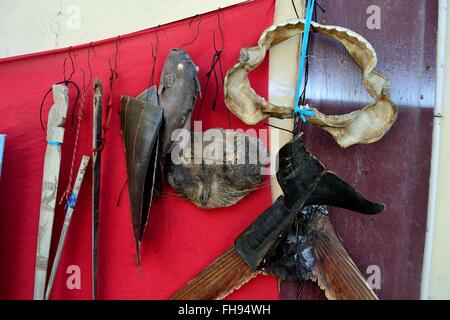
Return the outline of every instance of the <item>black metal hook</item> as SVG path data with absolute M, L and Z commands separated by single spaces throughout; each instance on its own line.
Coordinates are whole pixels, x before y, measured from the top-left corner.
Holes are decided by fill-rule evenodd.
M 220 14 L 221 8 L 219 7 L 217 11 L 218 27 L 221 34 L 222 46 L 221 50 L 217 49 L 215 38 L 215 30 L 213 33 L 214 48 L 216 52 L 222 52 L 224 48 L 224 33 L 221 25 Z
M 152 65 L 149 83 L 149 87 L 152 87 L 154 84 L 154 80 L 156 63 L 158 54 L 159 46 L 159 40 L 158 31 L 160 27 L 160 25 L 158 25 L 155 31 L 155 35 L 156 39 L 155 47 L 152 42 L 151 45 Z M 146 99 L 148 100 L 150 90 L 147 91 Z
M 74 61 L 71 50 L 72 50 L 72 46 L 69 46 L 68 49 L 68 55 L 71 62 L 72 71 L 71 72 L 68 79 L 67 77 L 66 79 L 66 57 L 64 60 L 63 67 L 63 71 L 64 81 L 70 81 L 72 78 L 75 72 L 74 63 Z
M 118 51 L 118 47 L 120 40 L 120 34 L 116 39 L 115 44 L 114 63 L 114 67 L 112 67 L 111 60 L 111 58 L 109 58 L 110 76 L 110 83 L 111 85 L 111 81 L 115 78 L 118 78 L 119 75 L 117 71 L 117 65 Z
M 91 86 L 93 75 L 91 64 L 90 57 L 91 50 L 95 52 L 95 51 L 92 45 L 92 42 L 90 42 L 88 47 L 87 56 L 87 63 L 89 71 L 89 81 L 87 87 Z
M 265 123 L 263 124 L 269 127 L 275 128 L 279 130 L 287 132 L 293 134 L 293 131 L 280 127 L 267 123 Z
M 291 3 L 292 5 L 297 18 L 299 19 L 299 17 L 296 6 L 294 0 L 291 0 Z M 325 13 L 326 12 L 324 8 L 320 5 L 320 3 L 316 0 L 315 3 L 315 7 L 319 8 L 322 12 L 323 13 Z
M 77 92 L 76 98 L 75 101 L 73 108 L 72 117 L 72 121 L 74 121 L 73 117 L 74 115 L 75 108 L 78 102 L 79 97 L 80 93 L 80 90 L 77 84 L 71 80 L 64 80 L 57 83 L 55 84 L 65 84 L 67 87 L 70 83 L 71 84 L 76 88 Z M 44 125 L 42 116 L 43 110 L 43 106 L 48 95 L 52 92 L 52 88 L 50 88 L 46 93 L 43 98 L 40 105 L 40 122 L 42 130 L 45 131 L 46 129 Z
M 222 44 L 219 50 L 216 43 L 216 34 L 213 30 L 213 41 L 214 53 L 212 57 L 211 65 L 209 69 L 206 74 L 207 79 L 202 100 L 198 108 L 197 115 L 196 119 L 199 119 L 203 104 L 206 94 L 210 80 L 212 74 L 214 74 L 215 86 L 216 86 L 214 98 L 212 104 L 212 109 L 215 110 L 219 93 L 219 82 L 216 67 L 218 63 L 219 67 L 222 85 L 224 80 L 224 75 L 221 60 L 221 55 L 224 49 L 224 33 L 221 25 L 220 14 L 221 8 L 218 8 L 217 13 L 218 28 L 221 34 Z M 230 112 L 227 108 L 227 113 L 229 126 L 231 129 L 231 123 Z
M 71 72 L 68 78 L 67 79 L 66 72 L 66 67 L 67 57 L 64 58 L 63 65 L 63 79 L 65 80 L 55 83 L 58 84 L 65 84 L 67 87 L 70 83 L 71 84 L 76 88 L 77 92 L 77 93 L 75 101 L 73 108 L 72 115 L 71 123 L 72 121 L 72 128 L 74 125 L 74 116 L 80 93 L 80 90 L 77 84 L 73 81 L 72 82 L 72 78 L 75 72 L 74 61 L 74 57 L 72 51 L 72 46 L 69 46 L 67 52 L 68 55 L 71 62 L 72 71 Z M 42 116 L 43 110 L 43 106 L 47 97 L 52 91 L 52 86 L 45 94 L 41 102 L 40 107 L 40 124 L 43 131 L 47 130 L 46 129 L 43 122 Z
M 201 23 L 202 23 L 202 19 L 200 18 L 197 26 L 197 30 L 195 35 L 193 39 L 188 42 L 184 43 L 180 46 L 180 48 L 184 48 L 186 46 L 191 44 L 195 42 L 199 35 Z M 193 16 L 190 21 L 189 23 L 189 27 L 190 29 L 193 22 L 196 17 L 199 17 L 199 14 L 198 14 L 194 16 Z

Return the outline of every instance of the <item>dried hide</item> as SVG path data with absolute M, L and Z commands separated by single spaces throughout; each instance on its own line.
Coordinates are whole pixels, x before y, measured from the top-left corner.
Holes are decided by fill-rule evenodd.
M 163 107 L 163 111 L 164 119 L 161 131 L 161 144 L 163 157 L 169 152 L 173 143 L 177 138 L 172 136 L 175 130 L 183 128 L 190 131 L 191 127 L 191 119 L 192 113 L 197 97 L 200 93 L 200 83 L 198 77 L 198 68 L 185 50 L 179 49 L 172 49 L 165 62 L 160 78 L 160 83 L 158 89 L 159 104 Z
M 246 196 L 249 192 L 258 187 L 262 180 L 261 170 L 264 166 L 260 157 L 265 157 L 267 152 L 263 144 L 258 138 L 246 135 L 237 131 L 214 128 L 203 132 L 192 133 L 189 143 L 185 149 L 181 149 L 182 143 L 174 147 L 172 154 L 172 161 L 168 165 L 168 182 L 176 191 L 199 207 L 208 209 L 231 206 Z
M 327 26 L 312 22 L 311 32 L 322 34 L 337 40 L 344 46 L 363 72 L 364 84 L 368 92 L 376 102 L 359 110 L 344 115 L 326 115 L 313 108 L 315 116 L 308 119 L 312 124 L 329 132 L 340 146 L 345 148 L 355 144 L 368 144 L 376 142 L 387 133 L 397 118 L 397 109 L 390 98 L 390 80 L 382 75 L 374 71 L 377 64 L 376 52 L 370 43 L 360 35 L 346 28 L 334 26 Z M 285 118 L 293 118 L 293 106 L 279 106 L 271 103 L 262 98 L 252 89 L 247 75 L 264 61 L 267 52 L 270 48 L 303 32 L 304 28 L 304 20 L 298 19 L 292 19 L 274 25 L 268 28 L 262 33 L 257 46 L 242 49 L 238 62 L 228 71 L 224 81 L 225 104 L 239 118 L 247 124 L 252 125 L 256 124 L 268 117 Z

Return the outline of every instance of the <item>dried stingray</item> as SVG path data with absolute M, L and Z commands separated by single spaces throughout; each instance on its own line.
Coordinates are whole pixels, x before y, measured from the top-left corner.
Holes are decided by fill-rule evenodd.
M 312 22 L 311 31 L 328 36 L 337 40 L 344 46 L 362 70 L 364 78 L 364 86 L 376 102 L 359 110 L 344 115 L 326 115 L 313 108 L 315 116 L 308 119 L 312 124 L 329 132 L 340 146 L 345 148 L 358 143 L 365 144 L 374 143 L 383 137 L 389 130 L 397 118 L 397 109 L 390 98 L 390 80 L 382 75 L 374 71 L 377 64 L 376 52 L 370 43 L 360 35 L 346 28 L 334 26 L 327 26 Z M 256 47 L 242 48 L 239 60 L 227 73 L 224 82 L 225 103 L 232 112 L 246 124 L 253 125 L 269 117 L 284 118 L 293 118 L 293 107 L 281 106 L 273 104 L 256 94 L 249 82 L 248 73 L 258 67 L 264 60 L 267 52 L 270 48 L 303 32 L 304 28 L 304 20 L 298 19 L 291 19 L 274 25 L 266 29 L 262 34 Z
M 120 113 L 121 119 L 121 129 L 125 148 L 128 180 L 128 186 L 133 230 L 136 246 L 137 263 L 140 265 L 140 245 L 143 238 L 150 211 L 155 185 L 155 176 L 158 169 L 159 137 L 159 133 L 162 122 L 163 113 L 162 108 L 154 103 L 157 101 L 154 96 L 149 98 L 153 103 L 127 96 L 122 96 Z M 156 91 L 153 89 L 149 96 L 155 95 Z
M 258 138 L 246 135 L 237 131 L 227 131 L 223 129 L 214 128 L 201 133 L 192 133 L 190 142 L 194 145 L 202 145 L 202 155 L 196 156 L 194 147 L 189 146 L 181 155 L 180 161 L 176 164 L 171 162 L 168 165 L 168 182 L 176 191 L 199 207 L 208 209 L 231 206 L 246 196 L 262 182 L 261 168 L 265 165 L 260 161 L 261 155 L 265 156 L 267 152 L 265 146 Z
M 246 228 L 236 240 L 233 246 L 174 295 L 171 299 L 222 299 L 233 291 L 238 289 L 260 273 L 274 273 L 273 263 L 280 265 L 284 261 L 277 261 L 276 253 L 279 247 L 283 245 L 287 235 L 300 210 L 308 203 L 312 204 L 321 201 L 369 215 L 379 213 L 384 210 L 384 205 L 372 202 L 364 198 L 361 194 L 344 182 L 338 184 L 332 181 L 341 179 L 325 169 L 323 165 L 307 151 L 305 147 L 298 137 L 281 148 L 279 155 L 280 168 L 277 173 L 277 179 L 284 193 L 276 202 L 258 217 Z M 318 256 L 325 259 L 324 255 L 331 251 L 335 260 L 319 264 L 310 265 L 310 273 L 306 272 L 305 276 L 317 277 L 323 287 L 328 287 L 329 296 L 344 297 L 331 293 L 340 291 L 338 284 L 328 277 L 334 273 L 342 275 L 342 270 L 348 270 L 347 265 L 342 269 L 339 264 L 345 261 L 350 265 L 346 258 L 342 258 L 343 252 L 329 232 L 323 232 L 324 242 L 316 250 L 324 250 Z M 313 269 L 317 266 L 327 267 L 326 274 L 318 269 Z M 356 298 L 365 299 L 369 297 L 362 294 Z M 310 230 L 319 230 L 319 224 L 310 224 L 317 227 Z M 339 199 L 342 195 L 349 198 L 345 201 Z M 324 178 L 329 175 L 334 175 L 334 179 Z M 291 274 L 288 269 L 285 274 Z M 336 188 L 341 190 L 332 190 Z
M 198 77 L 198 68 L 185 50 L 179 49 L 172 49 L 166 60 L 162 71 L 158 90 L 159 102 L 164 110 L 164 118 L 161 136 L 161 147 L 163 157 L 168 151 L 169 153 L 173 143 L 177 139 L 177 135 L 171 137 L 175 130 L 183 128 L 190 131 L 191 125 L 191 116 L 197 97 L 200 93 L 200 83 Z

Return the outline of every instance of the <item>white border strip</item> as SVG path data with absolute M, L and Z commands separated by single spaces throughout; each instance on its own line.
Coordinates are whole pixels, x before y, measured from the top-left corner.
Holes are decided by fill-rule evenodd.
M 429 299 L 430 280 L 431 274 L 432 257 L 436 210 L 437 191 L 440 150 L 441 130 L 441 117 L 443 105 L 444 80 L 445 70 L 446 39 L 447 21 L 447 0 L 439 0 L 438 36 L 437 53 L 436 99 L 435 104 L 432 144 L 432 153 L 429 191 L 427 228 L 423 262 L 421 290 L 421 299 L 425 300 Z

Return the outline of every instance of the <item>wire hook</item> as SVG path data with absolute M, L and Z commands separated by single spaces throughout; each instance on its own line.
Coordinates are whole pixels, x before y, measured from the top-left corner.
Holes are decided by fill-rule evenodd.
M 191 41 L 184 43 L 180 46 L 180 48 L 184 48 L 186 46 L 191 44 L 195 42 L 199 35 L 201 23 L 202 23 L 202 19 L 200 18 L 197 26 L 197 30 L 195 35 L 193 39 Z M 198 14 L 194 16 L 193 16 L 190 21 L 189 23 L 189 27 L 190 29 L 193 22 L 196 17 L 199 17 L 199 14 Z

